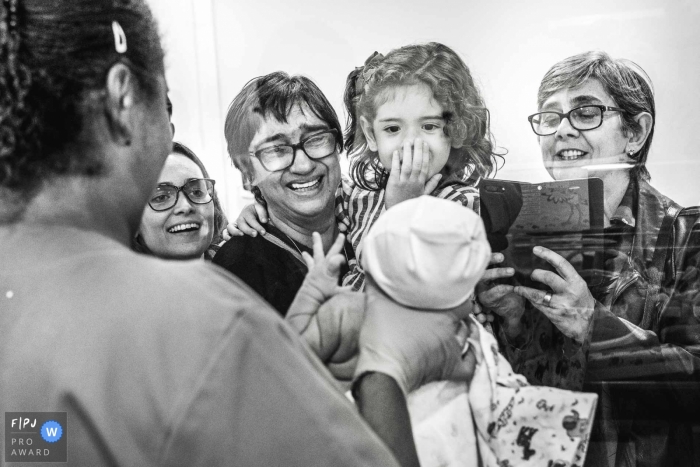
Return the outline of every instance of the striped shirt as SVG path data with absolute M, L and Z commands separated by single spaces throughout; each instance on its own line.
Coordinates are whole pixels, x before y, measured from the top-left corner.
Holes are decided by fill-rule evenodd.
M 336 199 L 336 218 L 341 231 L 345 232 L 354 250 L 357 261 L 347 275 L 343 276 L 342 286 L 351 286 L 354 291 L 362 291 L 364 287 L 364 272 L 361 267 L 362 241 L 364 237 L 380 216 L 386 209 L 384 199 L 386 190 L 373 191 L 365 190 L 357 186 L 348 177 L 343 177 L 342 184 L 338 191 Z M 478 189 L 463 182 L 456 181 L 447 185 L 440 187 L 431 193 L 432 196 L 460 203 L 478 213 L 479 209 Z

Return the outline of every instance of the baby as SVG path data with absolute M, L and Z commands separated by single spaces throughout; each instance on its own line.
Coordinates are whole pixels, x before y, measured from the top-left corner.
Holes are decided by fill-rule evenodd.
M 407 399 L 419 458 L 423 466 L 465 466 L 480 465 L 499 467 L 512 466 L 582 465 L 597 399 L 595 394 L 578 393 L 551 388 L 530 386 L 523 376 L 514 374 L 510 365 L 499 352 L 495 338 L 471 315 L 463 353 L 473 352 L 477 362 L 473 378 L 469 384 L 445 381 L 430 383 L 409 394 Z M 368 287 L 377 287 L 391 299 L 407 307 L 427 311 L 452 309 L 472 299 L 475 285 L 484 273 L 491 253 L 482 222 L 476 213 L 456 203 L 430 196 L 422 196 L 398 204 L 381 215 L 364 240 L 363 268 L 370 279 Z

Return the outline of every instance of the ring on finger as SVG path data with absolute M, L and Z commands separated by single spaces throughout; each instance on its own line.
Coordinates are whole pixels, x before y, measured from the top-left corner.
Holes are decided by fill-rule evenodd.
M 543 305 L 544 305 L 549 307 L 550 305 L 551 300 L 553 296 L 552 293 L 548 292 L 544 295 L 543 300 Z

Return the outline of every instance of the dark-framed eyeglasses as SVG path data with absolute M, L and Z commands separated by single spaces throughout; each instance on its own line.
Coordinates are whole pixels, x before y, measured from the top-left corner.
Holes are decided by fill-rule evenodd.
M 214 191 L 215 180 L 202 178 L 200 179 L 191 179 L 186 183 L 180 187 L 167 183 L 163 183 L 158 185 L 149 199 L 148 204 L 153 211 L 164 211 L 169 209 L 177 204 L 180 192 L 182 192 L 191 203 L 198 204 L 206 204 L 212 202 Z
M 566 113 L 562 113 L 554 111 L 549 111 L 539 112 L 529 116 L 528 119 L 535 134 L 542 136 L 546 136 L 554 134 L 557 130 L 563 119 L 568 119 L 572 127 L 579 131 L 585 131 L 594 129 L 601 126 L 604 118 L 604 112 L 609 111 L 626 112 L 624 109 L 602 105 L 594 104 L 589 104 L 572 109 Z
M 256 157 L 267 171 L 272 172 L 283 170 L 293 165 L 296 155 L 297 150 L 301 149 L 310 159 L 321 159 L 329 156 L 335 152 L 338 146 L 337 135 L 337 130 L 333 129 L 329 129 L 312 135 L 303 139 L 297 144 L 285 144 L 272 146 L 260 149 L 250 154 L 251 156 Z

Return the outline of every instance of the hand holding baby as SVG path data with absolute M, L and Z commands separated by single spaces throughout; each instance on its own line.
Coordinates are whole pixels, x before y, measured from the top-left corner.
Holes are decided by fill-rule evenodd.
M 367 306 L 365 320 L 360 336 L 360 356 L 356 371 L 356 378 L 370 372 L 384 373 L 392 377 L 406 394 L 428 382 L 439 380 L 455 380 L 470 381 L 476 362 L 473 354 L 469 352 L 463 360 L 462 355 L 463 343 L 457 337 L 463 322 L 470 312 L 470 304 L 466 303 L 452 309 L 438 312 L 429 312 L 412 309 L 398 303 L 387 296 L 368 275 L 366 284 Z

